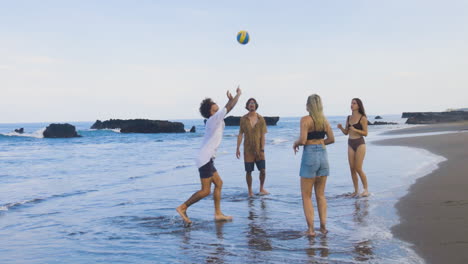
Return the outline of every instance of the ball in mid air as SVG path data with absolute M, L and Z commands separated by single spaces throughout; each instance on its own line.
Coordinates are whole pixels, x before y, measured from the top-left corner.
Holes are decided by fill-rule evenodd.
M 248 31 L 242 30 L 238 32 L 237 36 L 237 40 L 240 44 L 244 45 L 248 43 L 250 39 L 249 33 L 247 32 Z

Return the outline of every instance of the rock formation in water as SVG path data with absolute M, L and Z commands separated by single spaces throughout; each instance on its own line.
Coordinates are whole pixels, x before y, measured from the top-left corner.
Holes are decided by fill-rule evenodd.
M 185 133 L 184 124 L 180 122 L 174 122 L 158 120 L 138 119 L 123 120 L 119 119 L 111 119 L 101 122 L 103 121 L 97 120 L 91 127 L 91 129 L 120 129 L 120 133 Z
M 50 125 L 46 127 L 45 131 L 43 132 L 43 136 L 46 138 L 66 138 L 81 137 L 81 136 L 77 134 L 75 126 L 74 126 L 70 124 L 66 123 L 64 124 L 50 124 Z
M 405 124 L 425 124 L 446 123 L 451 122 L 468 121 L 468 112 L 462 111 L 450 111 L 448 112 L 405 112 L 402 114 L 402 118 L 408 118 Z
M 224 121 L 225 121 L 226 126 L 239 126 L 241 117 L 239 116 L 230 116 L 226 117 Z M 264 117 L 267 126 L 272 126 L 276 125 L 279 120 L 279 117 L 270 117 L 264 116 L 263 119 Z

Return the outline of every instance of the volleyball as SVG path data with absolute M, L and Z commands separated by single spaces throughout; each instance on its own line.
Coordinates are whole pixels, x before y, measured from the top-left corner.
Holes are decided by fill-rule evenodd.
M 243 30 L 242 30 L 238 32 L 237 36 L 237 40 L 240 44 L 244 45 L 248 43 L 250 38 L 248 32 Z

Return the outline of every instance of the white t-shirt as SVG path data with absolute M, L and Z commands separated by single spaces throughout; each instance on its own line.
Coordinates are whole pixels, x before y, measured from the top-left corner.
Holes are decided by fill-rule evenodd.
M 196 160 L 196 164 L 198 168 L 199 168 L 208 163 L 211 158 L 215 157 L 216 151 L 220 144 L 222 139 L 224 127 L 225 127 L 224 118 L 227 113 L 227 109 L 224 107 L 219 110 L 207 120 L 205 127 L 205 133 L 202 144 L 197 156 Z

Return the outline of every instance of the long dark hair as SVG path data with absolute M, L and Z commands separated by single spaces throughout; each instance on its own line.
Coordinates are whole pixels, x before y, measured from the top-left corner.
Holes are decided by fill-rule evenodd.
M 358 112 L 363 116 L 367 117 L 365 111 L 365 109 L 362 102 L 359 98 L 354 98 L 351 100 L 355 100 L 359 107 Z

